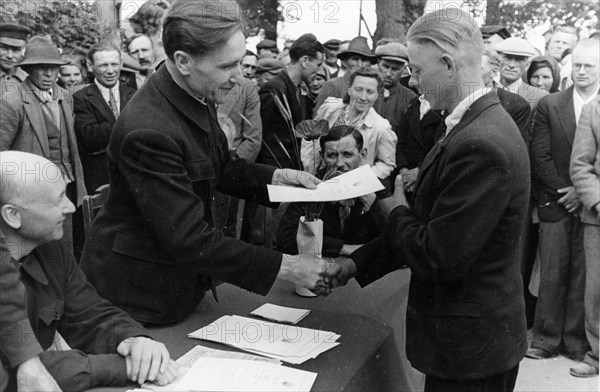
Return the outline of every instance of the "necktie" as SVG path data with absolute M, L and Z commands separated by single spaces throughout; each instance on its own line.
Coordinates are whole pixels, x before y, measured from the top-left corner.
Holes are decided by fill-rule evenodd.
M 119 114 L 119 110 L 116 102 L 114 94 L 112 89 L 109 89 L 109 105 L 114 115 L 115 119 L 117 118 Z

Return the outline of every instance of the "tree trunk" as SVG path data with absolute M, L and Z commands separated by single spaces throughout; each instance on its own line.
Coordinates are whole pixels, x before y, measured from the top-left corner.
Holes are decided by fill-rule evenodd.
M 501 22 L 500 15 L 500 10 L 499 6 L 502 0 L 487 0 L 485 25 L 496 25 Z
M 426 4 L 426 0 L 376 0 L 377 27 L 373 39 L 374 43 L 383 38 L 393 38 L 403 42 L 405 41 L 405 36 L 410 26 L 418 17 L 422 15 Z

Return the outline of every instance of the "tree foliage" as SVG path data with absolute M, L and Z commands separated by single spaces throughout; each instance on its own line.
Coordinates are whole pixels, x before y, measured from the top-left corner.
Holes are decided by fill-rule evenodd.
M 487 0 L 487 6 L 486 25 L 505 25 L 513 35 L 519 36 L 539 25 L 548 24 L 553 28 L 564 25 L 576 27 L 581 32 L 581 36 L 587 36 L 589 32 L 599 30 L 598 17 L 600 10 L 600 4 L 596 1 L 568 1 L 564 0 L 546 1 L 538 0 L 518 2 L 502 0 Z
M 49 35 L 55 44 L 67 51 L 82 48 L 87 48 L 108 33 L 108 27 L 100 18 L 99 9 L 92 3 L 77 0 L 73 1 L 63 1 L 3 2 L 1 17 L 4 22 L 15 22 L 29 27 L 34 35 Z
M 247 23 L 246 31 L 245 32 L 247 36 L 252 36 L 257 35 L 260 29 L 264 29 L 266 38 L 275 40 L 277 36 L 277 21 L 284 21 L 278 0 L 237 0 L 244 13 Z

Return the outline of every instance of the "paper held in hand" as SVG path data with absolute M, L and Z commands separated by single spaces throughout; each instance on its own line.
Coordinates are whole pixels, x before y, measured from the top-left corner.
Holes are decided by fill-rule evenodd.
M 384 187 L 379 180 L 369 165 L 365 165 L 358 168 L 321 183 L 313 190 L 297 187 L 273 185 L 267 185 L 270 199 L 271 202 L 305 202 L 336 201 L 354 198 L 369 194 L 384 189 Z

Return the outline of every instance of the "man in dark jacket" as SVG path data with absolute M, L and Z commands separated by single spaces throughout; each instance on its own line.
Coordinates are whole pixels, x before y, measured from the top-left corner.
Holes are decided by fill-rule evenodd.
M 227 93 L 243 80 L 240 65 L 245 49 L 239 6 L 234 2 L 223 2 L 221 7 L 208 6 L 208 0 L 174 1 L 167 12 L 163 25 L 163 44 L 168 58 L 128 103 L 115 125 L 108 148 L 110 179 L 110 195 L 94 222 L 82 258 L 82 267 L 101 295 L 128 312 L 136 319 L 148 323 L 173 323 L 191 314 L 207 289 L 216 290 L 212 278 L 228 282 L 261 294 L 267 294 L 277 276 L 298 285 L 326 293 L 329 286 L 323 279 L 326 262 L 307 256 L 291 256 L 226 237 L 214 225 L 222 212 L 214 208 L 213 197 L 215 190 L 237 197 L 268 203 L 267 184 L 316 186 L 317 179 L 307 173 L 252 163 L 231 156 L 225 135 L 218 125 L 215 104 L 224 102 Z M 221 9 L 232 10 L 222 14 Z
M 171 359 L 165 346 L 148 338 L 149 333 L 125 313 L 100 297 L 77 265 L 71 251 L 60 242 L 64 232 L 63 225 L 67 215 L 76 210 L 66 195 L 66 185 L 60 169 L 47 159 L 28 153 L 9 151 L 0 153 L 1 166 L 0 171 L 0 229 L 8 246 L 0 248 L 0 262 L 11 264 L 20 270 L 20 280 L 26 291 L 26 295 L 1 281 L 0 292 L 3 301 L 12 301 L 15 315 L 27 313 L 30 322 L 21 325 L 31 330 L 10 330 L 10 326 L 3 323 L 10 319 L 2 313 L 2 335 L 13 334 L 34 335 L 43 351 L 39 353 L 39 357 L 62 390 L 79 391 L 101 386 L 124 386 L 128 380 L 142 383 L 146 380 L 155 381 L 160 385 L 171 382 L 177 374 L 177 366 Z M 16 390 L 16 381 L 22 370 L 9 368 L 9 390 Z M 2 350 L 0 361 L 5 369 L 19 359 Z
M 293 203 L 289 205 L 278 227 L 278 249 L 284 252 L 292 254 L 298 254 L 298 248 L 296 239 L 300 217 L 309 214 L 314 218 L 323 220 L 323 232 L 322 255 L 328 257 L 347 256 L 359 247 L 373 239 L 380 234 L 381 230 L 377 226 L 376 220 L 371 208 L 376 201 L 375 194 L 369 194 L 359 198 L 340 202 L 314 203 Z M 340 174 L 355 169 L 364 164 L 367 152 L 363 145 L 363 136 L 355 128 L 347 126 L 336 126 L 330 130 L 328 134 L 320 138 L 322 160 L 326 166 L 319 178 L 329 177 L 334 172 Z
M 519 364 L 527 348 L 522 280 L 519 263 L 520 256 L 519 239 L 524 229 L 529 197 L 529 164 L 526 147 L 516 126 L 493 92 L 486 93 L 481 74 L 482 36 L 472 17 L 455 7 L 421 16 L 411 27 L 407 35 L 412 76 L 433 110 L 447 109 L 446 132 L 423 162 L 416 185 L 414 207 L 408 208 L 401 180 L 397 180 L 394 195 L 388 204 L 383 199 L 379 204 L 391 213 L 385 234 L 356 251 L 347 259 L 341 259 L 328 273 L 336 273 L 341 284 L 354 275 L 361 285 L 365 285 L 406 264 L 412 270 L 407 313 L 407 356 L 413 367 L 426 374 L 425 391 L 478 390 L 513 391 Z
M 119 82 L 121 63 L 121 50 L 109 41 L 101 41 L 91 47 L 87 56 L 88 65 L 94 74 L 94 82 L 74 94 L 75 131 L 82 163 L 86 188 L 90 193 L 94 193 L 100 186 L 108 183 L 108 165 L 106 151 L 114 123 L 119 114 L 134 94 L 135 90 Z

